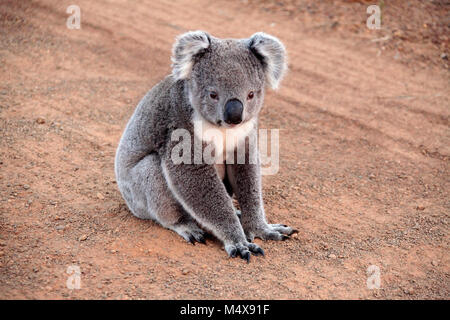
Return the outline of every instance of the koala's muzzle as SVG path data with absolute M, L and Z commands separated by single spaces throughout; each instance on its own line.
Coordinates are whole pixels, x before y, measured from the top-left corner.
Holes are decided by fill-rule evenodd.
M 231 99 L 225 104 L 224 119 L 224 121 L 228 124 L 238 124 L 242 122 L 243 108 L 243 106 L 241 102 L 237 99 Z

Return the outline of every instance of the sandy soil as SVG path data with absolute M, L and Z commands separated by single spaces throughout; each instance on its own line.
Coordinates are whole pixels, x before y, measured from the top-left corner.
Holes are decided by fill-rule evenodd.
M 449 5 L 442 1 L 384 1 L 382 30 L 368 30 L 365 24 L 367 1 L 193 1 L 71 1 L 61 0 L 18 1 L 0 1 L 0 298 L 129 299 L 228 299 L 232 298 L 297 299 L 325 298 L 378 299 L 449 298 L 449 173 L 450 139 L 449 121 L 448 26 Z M 117 189 L 113 169 L 114 151 L 126 123 L 141 97 L 170 71 L 170 52 L 174 37 L 186 30 L 203 29 L 218 37 L 246 37 L 261 30 L 278 36 L 288 48 L 290 71 L 279 92 L 268 92 L 260 123 L 263 128 L 280 128 L 280 170 L 277 175 L 264 177 L 264 198 L 269 222 L 284 222 L 301 230 L 297 237 L 281 243 L 256 241 L 266 250 L 266 258 L 253 257 L 250 265 L 239 259 L 228 259 L 219 242 L 211 238 L 205 246 L 187 244 L 182 238 L 152 222 L 135 219 L 129 212 Z M 74 2 L 81 7 L 81 30 L 66 29 L 66 8 Z M 81 267 L 81 290 L 69 290 L 66 286 L 68 265 Z M 367 267 L 377 265 L 381 273 L 381 289 L 367 289 Z

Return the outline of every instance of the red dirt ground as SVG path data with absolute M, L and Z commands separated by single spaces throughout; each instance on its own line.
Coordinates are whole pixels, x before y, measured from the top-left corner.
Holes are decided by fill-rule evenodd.
M 245 299 L 382 299 L 449 299 L 449 163 L 450 157 L 448 45 L 449 5 L 444 1 L 384 1 L 382 30 L 370 30 L 365 26 L 367 1 L 161 1 L 15 1 L 0 2 L 0 299 Z M 277 175 L 264 177 L 264 198 L 269 222 L 283 222 L 301 230 L 297 237 L 281 243 L 256 241 L 266 250 L 266 258 L 254 257 L 249 265 L 238 259 L 228 259 L 219 242 L 211 238 L 205 246 L 187 244 L 181 237 L 153 223 L 132 217 L 115 185 L 113 162 L 115 150 L 124 127 L 141 97 L 170 71 L 170 50 L 176 34 L 201 28 L 218 37 L 247 37 L 260 30 L 278 36 L 288 48 L 290 72 L 278 92 L 269 92 L 261 116 L 261 128 L 280 128 L 280 170 Z M 81 30 L 66 29 L 66 8 L 74 2 L 81 7 Z M 68 290 L 66 268 L 72 264 L 81 267 L 81 290 Z M 367 289 L 368 266 L 377 265 L 381 271 L 381 289 Z

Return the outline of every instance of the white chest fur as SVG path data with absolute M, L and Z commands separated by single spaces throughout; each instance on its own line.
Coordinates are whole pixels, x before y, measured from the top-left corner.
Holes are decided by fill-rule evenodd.
M 231 128 L 226 128 L 221 126 L 217 126 L 207 121 L 197 113 L 194 113 L 193 119 L 194 129 L 194 133 L 198 139 L 212 145 L 215 151 L 216 167 L 219 176 L 222 180 L 225 175 L 225 167 L 223 163 L 226 158 L 228 153 L 233 153 L 245 140 L 251 133 L 255 126 L 255 122 L 253 119 L 235 127 Z

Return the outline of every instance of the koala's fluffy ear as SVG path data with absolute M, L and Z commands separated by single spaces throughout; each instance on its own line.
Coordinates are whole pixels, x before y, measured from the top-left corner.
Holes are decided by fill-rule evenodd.
M 287 69 L 286 56 L 286 51 L 284 46 L 277 38 L 262 32 L 258 32 L 251 36 L 248 41 L 248 45 L 250 49 L 262 63 L 267 81 L 269 85 L 273 89 L 277 89 L 281 80 L 283 77 Z
M 172 50 L 172 73 L 175 79 L 179 80 L 188 78 L 193 66 L 194 61 L 194 57 L 205 50 L 205 49 L 209 48 L 211 39 L 209 34 L 203 31 L 192 31 L 178 36 Z

